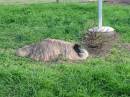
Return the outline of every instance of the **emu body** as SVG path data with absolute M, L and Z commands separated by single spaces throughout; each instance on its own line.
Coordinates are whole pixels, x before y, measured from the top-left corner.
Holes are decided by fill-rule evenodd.
M 33 60 L 42 61 L 49 61 L 57 59 L 60 57 L 70 60 L 85 60 L 89 55 L 87 51 L 88 50 L 82 49 L 81 48 L 79 45 L 68 42 L 62 41 L 63 40 L 50 39 L 46 39 L 41 42 L 36 44 L 28 45 L 18 49 L 16 52 L 17 57 L 18 56 L 25 57 L 29 57 L 33 59 Z

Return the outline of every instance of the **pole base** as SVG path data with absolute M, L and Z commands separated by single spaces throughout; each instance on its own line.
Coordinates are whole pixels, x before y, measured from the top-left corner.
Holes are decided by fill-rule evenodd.
M 104 26 L 100 28 L 98 27 L 96 27 L 89 29 L 89 32 L 99 32 L 104 33 L 107 32 L 105 33 L 110 32 L 114 32 L 114 29 L 112 27 L 106 26 Z
M 84 39 L 84 44 L 87 50 L 89 51 L 90 55 L 95 56 L 105 56 L 108 52 L 109 54 L 110 50 L 113 46 L 114 45 L 116 44 L 118 40 L 118 36 L 116 32 L 115 32 L 113 28 L 109 27 L 103 27 L 99 29 L 98 27 L 93 27 L 95 28 L 90 29 L 87 32 Z

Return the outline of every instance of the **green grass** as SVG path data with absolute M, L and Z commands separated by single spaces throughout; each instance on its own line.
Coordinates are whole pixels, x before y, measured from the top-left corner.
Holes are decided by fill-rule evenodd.
M 111 52 L 108 56 L 99 58 L 99 57 L 93 59 L 91 58 L 83 62 L 77 62 L 73 63 L 69 62 L 63 62 L 47 63 L 32 61 L 31 59 L 18 57 L 14 54 L 16 49 L 23 46 L 27 44 L 33 43 L 49 37 L 59 39 L 63 39 L 68 41 L 79 42 L 87 29 L 97 25 L 97 4 L 88 4 L 44 4 L 22 5 L 1 5 L 0 8 L 0 97 L 130 97 L 130 52 L 124 49 L 119 49 L 114 46 Z M 123 42 L 130 42 L 130 6 L 117 5 L 113 5 L 115 6 L 104 4 L 104 25 L 109 25 L 115 28 L 120 35 Z
M 50 3 L 54 2 L 53 3 L 57 1 L 55 0 L 0 0 L 0 4 L 7 4 L 5 5 L 10 4 L 29 4 L 36 3 L 34 4 L 39 3 L 48 3 L 52 2 Z M 66 3 L 79 2 L 88 2 L 88 0 L 59 0 L 59 2 L 61 2 L 64 3 L 62 2 Z

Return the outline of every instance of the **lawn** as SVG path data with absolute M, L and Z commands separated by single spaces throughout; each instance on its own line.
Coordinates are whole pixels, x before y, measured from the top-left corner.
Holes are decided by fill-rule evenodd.
M 27 4 L 30 3 L 28 4 L 33 3 L 43 3 L 56 2 L 56 0 L 0 0 L 0 4 L 11 4 L 22 3 Z
M 130 97 L 130 51 L 122 48 L 118 48 L 115 46 L 111 49 L 111 53 L 104 57 L 89 58 L 85 61 L 81 62 L 60 62 L 48 63 L 32 61 L 31 59 L 18 57 L 14 54 L 16 49 L 23 46 L 27 44 L 34 43 L 46 38 L 51 38 L 62 39 L 67 41 L 76 42 L 80 42 L 81 38 L 83 37 L 85 32 L 90 28 L 97 25 L 97 5 L 92 3 L 86 4 L 41 4 L 19 5 L 1 5 L 0 8 L 0 97 Z M 130 43 L 130 6 L 118 5 L 114 5 L 104 4 L 104 25 L 109 25 L 116 29 L 116 30 L 120 36 L 122 42 L 126 43 Z
M 43 3 L 56 2 L 56 0 L 0 0 L 0 4 L 15 4 L 19 3 L 22 4 L 20 3 L 24 4 L 37 3 Z M 87 2 L 89 0 L 58 0 L 61 2 Z

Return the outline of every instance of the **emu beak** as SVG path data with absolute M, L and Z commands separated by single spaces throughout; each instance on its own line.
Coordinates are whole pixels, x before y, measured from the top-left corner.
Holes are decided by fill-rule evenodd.
M 81 48 L 79 55 L 82 59 L 86 59 L 89 55 L 90 54 L 86 51 L 88 50 L 82 49 Z

